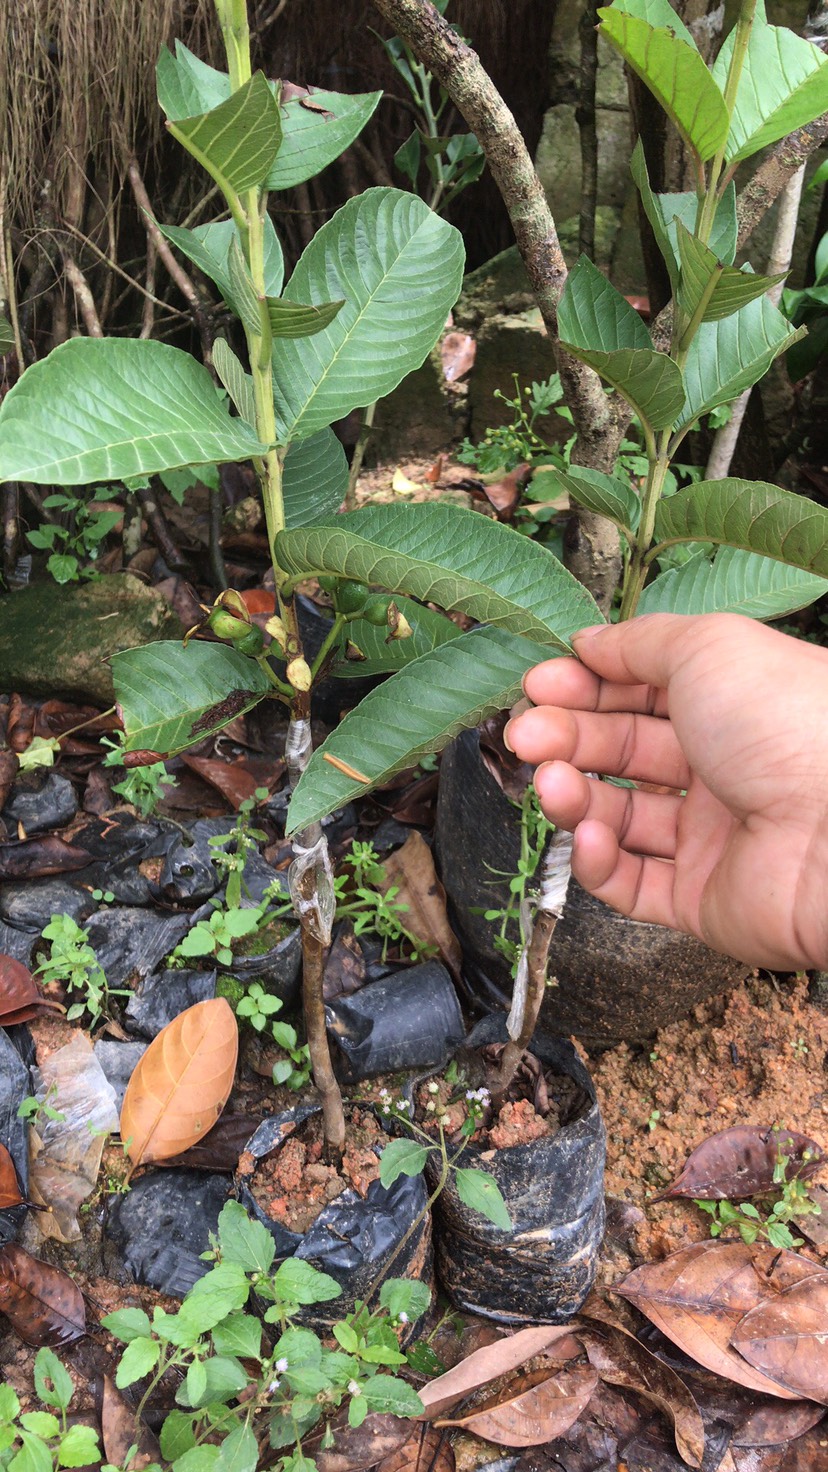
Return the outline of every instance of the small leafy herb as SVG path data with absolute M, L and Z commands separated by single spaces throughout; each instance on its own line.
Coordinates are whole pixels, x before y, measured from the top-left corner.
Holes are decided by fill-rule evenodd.
M 35 974 L 41 976 L 46 984 L 56 982 L 64 985 L 68 992 L 78 994 L 80 1000 L 72 1002 L 66 1014 L 67 1020 L 72 1021 L 88 1013 L 92 1028 L 109 1012 L 112 997 L 130 995 L 129 989 L 110 988 L 94 951 L 90 944 L 88 931 L 80 926 L 69 915 L 54 915 L 42 932 L 42 938 L 51 942 L 50 958 L 42 960 L 35 969 Z

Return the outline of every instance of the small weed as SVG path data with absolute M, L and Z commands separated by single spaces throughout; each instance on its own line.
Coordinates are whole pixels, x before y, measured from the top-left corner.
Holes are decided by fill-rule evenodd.
M 52 1083 L 43 1099 L 39 1099 L 35 1096 L 28 1096 L 22 1100 L 17 1111 L 17 1118 L 30 1122 L 36 1130 L 40 1130 L 42 1119 L 54 1122 L 61 1122 L 65 1121 L 65 1115 L 49 1102 L 57 1096 L 57 1084 Z
M 343 861 L 350 872 L 337 876 L 334 882 L 337 919 L 350 918 L 355 934 L 372 933 L 383 940 L 382 956 L 385 961 L 389 945 L 394 945 L 401 953 L 417 960 L 434 954 L 435 947 L 424 943 L 405 927 L 402 917 L 408 913 L 408 906 L 398 901 L 400 885 L 391 885 L 383 891 L 380 886 L 386 885 L 386 871 L 371 843 L 354 840 Z
M 75 1020 L 87 1013 L 92 1028 L 108 1013 L 112 997 L 130 995 L 129 989 L 114 989 L 109 987 L 105 975 L 89 942 L 88 932 L 67 915 L 54 915 L 42 933 L 42 938 L 51 942 L 50 956 L 35 967 L 35 974 L 41 976 L 45 984 L 59 982 L 71 993 L 77 994 L 81 1000 L 72 1002 L 66 1014 L 68 1022 Z
M 520 958 L 529 940 L 526 918 L 530 913 L 529 903 L 535 888 L 534 882 L 549 839 L 554 832 L 554 826 L 543 817 L 534 788 L 530 785 L 526 790 L 520 805 L 520 851 L 516 873 L 509 876 L 509 900 L 505 908 L 491 908 L 482 912 L 487 921 L 500 923 L 499 933 L 494 937 L 494 947 L 509 962 L 512 976 L 516 977 Z M 520 939 L 513 938 L 516 929 Z
M 147 818 L 153 815 L 165 794 L 164 789 L 177 787 L 177 779 L 168 774 L 164 762 L 158 762 L 127 770 L 125 778 L 112 786 L 112 791 L 122 797 L 124 801 L 134 807 L 141 817 Z M 123 745 L 125 738 L 122 732 L 117 732 L 115 741 L 103 736 L 101 744 L 110 748 L 103 762 L 104 766 L 111 767 L 123 766 Z
M 651 1133 L 656 1129 L 661 1119 L 661 1111 L 655 1107 L 651 1112 L 647 1120 L 646 1125 L 647 1130 Z
M 28 540 L 35 549 L 48 551 L 47 568 L 58 585 L 96 576 L 96 570 L 88 565 L 97 559 L 104 539 L 121 520 L 122 512 L 98 508 L 91 498 L 66 490 L 61 493 L 48 496 L 43 501 L 44 510 L 60 512 L 66 523 L 44 522 L 39 529 L 26 533 Z
M 728 1227 L 735 1227 L 744 1243 L 751 1244 L 763 1237 L 776 1249 L 793 1249 L 803 1244 L 803 1239 L 793 1235 L 788 1224 L 798 1217 L 821 1214 L 821 1207 L 811 1198 L 807 1184 L 800 1175 L 787 1179 L 787 1168 L 791 1159 L 780 1151 L 774 1167 L 773 1182 L 779 1189 L 778 1200 L 772 1201 L 769 1193 L 756 1199 L 761 1202 L 761 1209 L 748 1200 L 734 1204 L 727 1200 L 717 1201 L 695 1200 L 694 1204 L 711 1217 L 710 1236 L 719 1238 Z M 806 1150 L 803 1154 L 803 1164 L 807 1164 L 812 1155 Z

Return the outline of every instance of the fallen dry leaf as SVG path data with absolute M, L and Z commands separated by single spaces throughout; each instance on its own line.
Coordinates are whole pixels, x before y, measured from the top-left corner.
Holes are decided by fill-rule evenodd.
M 4 807 L 7 800 L 18 769 L 18 757 L 16 753 L 7 748 L 1 748 L 0 753 L 0 810 Z
M 8 956 L 0 955 L 0 1025 L 6 1027 L 30 1020 L 46 1009 L 63 1010 L 53 1003 L 42 996 L 28 968 L 20 962 Z
M 730 1338 L 743 1316 L 788 1285 L 787 1275 L 799 1271 L 802 1277 L 821 1270 L 793 1253 L 770 1254 L 778 1271 L 775 1279 L 767 1250 L 739 1242 L 707 1241 L 682 1249 L 659 1263 L 649 1264 L 635 1270 L 613 1290 L 636 1305 L 670 1340 L 701 1365 L 748 1388 L 784 1398 L 799 1398 L 757 1369 L 750 1366 L 732 1346 Z
M 517 1368 L 558 1340 L 578 1330 L 578 1325 L 542 1326 L 527 1328 L 483 1346 L 451 1369 L 421 1388 L 418 1393 L 425 1408 L 427 1419 L 433 1420 L 464 1396 L 486 1384 L 490 1381 Z
M 590 1366 L 576 1366 L 550 1375 L 548 1370 L 538 1370 L 516 1378 L 497 1398 L 474 1409 L 458 1419 L 439 1421 L 438 1425 L 457 1427 L 500 1445 L 515 1447 L 537 1446 L 551 1441 L 564 1434 L 583 1412 L 598 1384 L 598 1372 Z
M 151 1429 L 143 1420 L 137 1421 L 135 1409 L 117 1388 L 110 1376 L 103 1376 L 99 1410 L 101 1427 L 101 1437 L 107 1463 L 117 1468 L 125 1467 L 126 1472 L 139 1472 L 151 1463 L 162 1463 L 160 1444 Z M 126 1462 L 127 1454 L 133 1446 L 138 1448 L 130 1460 Z
M 813 1213 L 796 1219 L 796 1229 L 811 1242 L 820 1247 L 828 1245 L 828 1190 L 819 1186 L 811 1185 L 809 1189 L 809 1195 L 811 1199 L 820 1209 L 820 1214 Z
M 713 1200 L 741 1200 L 774 1190 L 774 1171 L 779 1155 L 789 1157 L 785 1179 L 807 1178 L 817 1171 L 824 1158 L 822 1150 L 816 1142 L 801 1133 L 767 1126 L 740 1125 L 717 1132 L 692 1151 L 678 1177 L 658 1199 L 685 1197 Z
M 392 886 L 400 886 L 396 901 L 409 907 L 403 919 L 404 926 L 422 942 L 435 946 L 454 978 L 459 978 L 462 961 L 461 948 L 448 922 L 445 890 L 437 877 L 432 854 L 421 833 L 413 831 L 400 848 L 382 861 L 386 876 L 383 892 Z
M 251 1113 L 239 1114 L 223 1114 L 207 1135 L 181 1154 L 154 1162 L 160 1167 L 185 1168 L 220 1172 L 235 1171 L 239 1157 L 247 1143 L 263 1120 L 263 1116 Z M 267 1077 L 272 1075 L 272 1064 Z
M 0 1312 L 5 1313 L 21 1340 L 34 1347 L 56 1347 L 68 1345 L 86 1334 L 86 1317 L 84 1301 L 80 1290 L 69 1275 L 62 1270 L 32 1256 L 15 1242 L 7 1242 L 0 1250 Z
M 0 1143 L 0 1210 L 5 1210 L 23 1204 L 24 1200 L 20 1193 L 17 1176 L 13 1161 L 6 1147 Z
M 445 1433 L 431 1425 L 423 1422 L 416 1425 L 408 1439 L 395 1451 L 384 1458 L 377 1468 L 377 1472 L 455 1472 L 456 1461 L 453 1448 Z
M 86 851 L 53 835 L 40 838 L 34 838 L 19 842 L 0 844 L 0 880 L 22 879 L 47 876 L 82 869 L 92 862 L 92 856 Z
M 233 1085 L 238 1051 L 238 1031 L 235 1017 L 226 999 L 216 998 L 191 1006 L 161 1030 L 140 1059 L 130 1079 L 121 1108 L 120 1133 L 134 1166 L 182 1153 L 206 1135 L 220 1116 Z
M 335 938 L 325 962 L 323 985 L 325 1002 L 330 1002 L 341 996 L 350 996 L 364 985 L 366 974 L 366 963 L 364 954 L 350 924 L 345 923 Z
M 486 498 L 498 514 L 498 520 L 504 522 L 512 522 L 517 507 L 531 476 L 531 468 L 528 463 L 522 463 L 500 479 L 491 483 L 483 482 L 483 491 Z
M 426 488 L 424 483 L 413 481 L 406 476 L 402 469 L 399 466 L 393 473 L 391 489 L 398 494 L 411 494 L 422 491 Z
M 733 1444 L 741 1447 L 774 1446 L 786 1443 L 799 1437 L 819 1423 L 826 1413 L 824 1407 L 809 1401 L 787 1401 L 769 1400 L 754 1406 L 733 1435 Z
M 702 1418 L 692 1394 L 676 1373 L 652 1354 L 633 1336 L 619 1326 L 611 1325 L 605 1321 L 592 1320 L 588 1327 L 578 1329 L 590 1362 L 605 1382 L 634 1391 L 657 1406 L 669 1419 L 673 1427 L 676 1445 L 681 1456 L 690 1466 L 700 1467 L 704 1457 L 705 1439 Z
M 358 1472 L 362 1469 L 374 1467 L 408 1440 L 411 1433 L 411 1421 L 390 1414 L 370 1413 L 359 1428 L 348 1426 L 346 1413 L 341 1411 L 329 1425 L 334 1437 L 333 1446 L 321 1448 L 323 1428 L 319 1427 L 303 1440 L 303 1453 L 314 1460 L 318 1472 Z
M 779 1384 L 790 1394 L 828 1404 L 828 1271 L 816 1268 L 811 1275 L 771 1300 L 760 1304 L 741 1319 L 732 1335 L 732 1345 L 753 1366 Z
M 444 378 L 450 383 L 457 381 L 470 371 L 474 364 L 476 355 L 476 341 L 470 334 L 450 330 L 443 338 L 440 347 L 440 352 Z
M 183 753 L 181 758 L 186 766 L 219 792 L 235 811 L 239 811 L 242 802 L 254 798 L 257 787 L 274 787 L 284 771 L 284 762 L 275 761 L 259 762 L 261 770 L 257 772 L 251 770 L 247 762 L 240 760 L 230 762 Z

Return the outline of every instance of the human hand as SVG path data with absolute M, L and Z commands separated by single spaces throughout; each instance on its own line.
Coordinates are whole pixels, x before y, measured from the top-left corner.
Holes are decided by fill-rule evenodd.
M 511 719 L 506 729 L 507 743 L 520 759 L 538 766 L 534 782 L 545 815 L 575 835 L 572 868 L 581 886 L 626 916 L 683 930 L 750 964 L 786 970 L 828 966 L 828 651 L 736 615 L 687 616 L 658 614 L 582 631 L 572 641 L 578 657 L 549 660 L 527 673 L 523 689 L 535 707 Z M 669 795 L 616 787 L 583 775 L 591 771 L 677 789 Z

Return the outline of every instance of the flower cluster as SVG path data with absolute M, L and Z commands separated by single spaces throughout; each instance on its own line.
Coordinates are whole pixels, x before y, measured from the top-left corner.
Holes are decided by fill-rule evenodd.
M 402 1096 L 393 1096 L 387 1088 L 383 1087 L 379 1091 L 379 1110 L 385 1116 L 395 1116 L 406 1120 L 410 1118 L 411 1111 L 409 1102 Z

